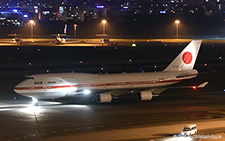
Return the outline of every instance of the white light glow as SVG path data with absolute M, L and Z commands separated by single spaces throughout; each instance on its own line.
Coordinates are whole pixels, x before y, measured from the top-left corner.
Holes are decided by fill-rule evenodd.
M 82 92 L 86 95 L 90 94 L 92 92 L 89 90 L 85 90 Z
M 32 102 L 33 104 L 38 102 L 38 99 L 34 98 L 32 98 Z
M 132 47 L 136 47 L 136 44 L 134 43 L 133 42 Z
M 102 20 L 102 23 L 105 24 L 108 22 L 106 20 Z
M 164 140 L 166 141 L 190 141 L 194 140 L 190 137 L 172 137 L 170 138 Z
M 20 111 L 24 113 L 34 115 L 35 114 L 36 115 L 41 113 L 42 111 L 43 113 L 43 109 L 39 106 L 30 106 L 26 108 L 21 108 Z
M 180 20 L 175 20 L 175 23 L 178 24 L 180 23 Z
M 33 24 L 34 26 L 35 22 L 34 20 L 30 20 L 29 22 L 32 26 Z

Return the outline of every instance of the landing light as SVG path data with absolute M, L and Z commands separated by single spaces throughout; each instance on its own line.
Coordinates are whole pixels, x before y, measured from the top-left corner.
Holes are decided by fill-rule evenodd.
M 44 111 L 41 107 L 37 106 L 29 106 L 25 108 L 21 108 L 20 110 L 21 112 L 34 116 L 32 115 L 37 115 L 43 112 Z
M 89 90 L 85 90 L 82 92 L 86 95 L 90 94 L 92 92 Z
M 34 104 L 38 102 L 38 99 L 34 98 L 32 98 L 32 103 Z

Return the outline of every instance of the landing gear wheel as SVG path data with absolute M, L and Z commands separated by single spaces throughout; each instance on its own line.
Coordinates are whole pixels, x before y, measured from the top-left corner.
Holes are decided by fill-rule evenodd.
M 34 105 L 35 106 L 39 106 L 39 102 L 35 102 Z

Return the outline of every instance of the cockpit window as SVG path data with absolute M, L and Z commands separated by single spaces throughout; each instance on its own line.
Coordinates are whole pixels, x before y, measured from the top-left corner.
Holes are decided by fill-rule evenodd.
M 30 76 L 26 77 L 26 79 L 34 79 L 34 77 L 28 77 Z
M 35 85 L 40 84 L 41 84 L 42 86 L 43 82 L 34 82 Z

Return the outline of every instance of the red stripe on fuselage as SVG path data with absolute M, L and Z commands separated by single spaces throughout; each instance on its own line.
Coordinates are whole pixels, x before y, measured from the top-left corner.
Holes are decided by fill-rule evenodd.
M 44 89 L 49 89 L 66 88 L 71 88 L 80 87 L 78 88 L 87 87 L 93 87 L 110 86 L 129 85 L 138 85 L 149 84 L 164 83 L 173 82 L 177 82 L 182 81 L 187 79 L 180 79 L 178 80 L 167 80 L 161 81 L 163 80 L 155 81 L 141 81 L 125 82 L 120 82 L 106 83 L 102 83 L 90 84 L 86 84 L 70 85 L 54 86 L 49 86 L 33 87 L 15 87 L 14 90 L 27 90 Z
M 40 89 L 51 89 L 64 88 L 74 88 L 78 86 L 75 85 L 64 85 L 60 86 L 48 86 L 34 87 L 15 87 L 14 90 L 27 90 Z

